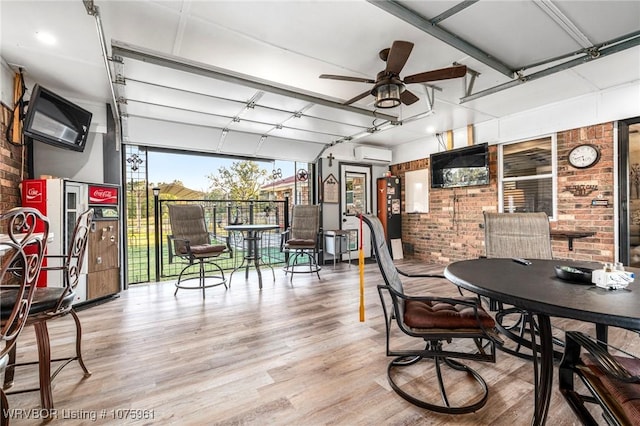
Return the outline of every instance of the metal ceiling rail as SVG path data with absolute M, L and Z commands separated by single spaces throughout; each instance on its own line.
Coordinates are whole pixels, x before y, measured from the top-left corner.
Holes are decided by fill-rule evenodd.
M 465 53 L 501 73 L 511 78 L 513 77 L 515 71 L 508 66 L 491 55 L 454 34 L 443 29 L 437 25 L 437 22 L 431 21 L 396 1 L 390 0 L 385 1 L 373 0 L 366 0 L 370 3 L 423 31 L 428 34 Z M 454 12 L 457 12 L 457 6 L 454 6 Z
M 561 60 L 585 54 L 596 54 L 601 49 L 618 43 L 622 41 L 627 41 L 640 36 L 640 31 L 635 31 L 635 32 L 618 37 L 604 42 L 597 45 L 590 45 L 589 47 L 580 49 L 579 50 L 556 56 L 551 58 L 545 59 L 541 61 L 523 66 L 518 69 L 520 73 L 525 70 L 560 61 Z M 634 47 L 632 45 L 628 47 Z
M 111 97 L 111 109 L 115 124 L 115 147 L 116 151 L 119 151 L 122 137 L 122 133 L 119 107 L 115 91 L 109 60 L 104 32 L 98 6 L 95 6 L 93 0 L 83 0 L 83 1 L 87 14 L 94 17 L 102 54 L 106 71 Z
M 176 56 L 164 54 L 112 39 L 112 54 L 173 69 L 245 86 L 284 96 L 355 113 L 393 121 L 398 120 L 395 116 L 348 105 L 312 94 L 300 92 L 284 86 L 275 85 L 274 83 L 243 74 L 230 71 L 199 62 L 187 60 Z
M 517 86 L 526 82 L 531 81 L 569 69 L 582 64 L 602 58 L 609 55 L 623 51 L 636 46 L 640 45 L 640 35 L 627 41 L 595 51 L 590 55 L 588 51 L 582 57 L 539 71 L 527 76 L 522 76 L 518 79 L 483 90 L 472 95 L 461 98 L 460 103 L 466 102 L 499 92 L 506 89 Z

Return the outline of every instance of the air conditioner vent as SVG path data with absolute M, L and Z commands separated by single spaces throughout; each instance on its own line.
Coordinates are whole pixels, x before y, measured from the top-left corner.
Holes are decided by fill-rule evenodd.
M 354 154 L 356 159 L 360 161 L 374 163 L 390 163 L 392 159 L 392 151 L 388 149 L 381 148 L 368 146 L 357 146 L 354 150 Z

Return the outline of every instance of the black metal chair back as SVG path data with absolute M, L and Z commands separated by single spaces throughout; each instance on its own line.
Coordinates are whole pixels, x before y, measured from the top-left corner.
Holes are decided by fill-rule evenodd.
M 49 234 L 49 220 L 35 209 L 27 208 L 14 208 L 0 215 L 0 230 L 5 234 L 0 237 L 0 373 L 4 372 L 10 361 L 10 354 L 14 350 L 17 339 L 26 324 L 30 307 L 36 290 Z M 4 390 L 0 386 L 0 404 L 2 408 L 0 415 L 0 424 L 8 424 L 9 418 L 8 402 Z

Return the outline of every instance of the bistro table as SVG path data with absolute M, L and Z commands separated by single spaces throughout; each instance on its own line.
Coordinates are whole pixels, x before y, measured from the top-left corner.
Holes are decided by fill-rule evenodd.
M 260 243 L 263 233 L 270 230 L 279 229 L 280 225 L 270 224 L 243 224 L 241 225 L 229 225 L 224 228 L 230 232 L 241 232 L 243 239 L 243 243 L 247 247 L 241 263 L 241 264 L 232 271 L 229 276 L 229 287 L 231 284 L 231 280 L 234 273 L 245 266 L 245 279 L 248 279 L 248 274 L 252 261 L 258 276 L 259 288 L 262 289 L 262 278 L 260 268 L 261 261 L 260 248 Z M 275 273 L 271 265 L 267 264 L 271 269 L 275 282 Z
M 511 259 L 497 258 L 481 258 L 450 263 L 444 271 L 445 277 L 460 287 L 481 295 L 512 305 L 529 312 L 531 317 L 535 317 L 539 328 L 540 355 L 539 362 L 534 353 L 534 366 L 535 403 L 532 425 L 545 425 L 549 408 L 553 377 L 553 350 L 550 317 L 562 317 L 595 323 L 599 329 L 598 334 L 606 338 L 606 326 L 613 326 L 640 331 L 640 284 L 637 280 L 622 290 L 607 290 L 591 284 L 580 284 L 563 281 L 556 277 L 554 266 L 561 265 L 600 268 L 602 264 L 564 260 L 531 260 L 531 265 L 524 265 Z M 638 276 L 640 269 L 628 268 Z

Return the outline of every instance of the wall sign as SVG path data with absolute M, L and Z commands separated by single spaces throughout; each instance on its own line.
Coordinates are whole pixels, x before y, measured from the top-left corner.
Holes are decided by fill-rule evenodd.
M 323 182 L 322 188 L 323 194 L 323 203 L 339 203 L 339 185 L 337 180 L 333 174 L 329 174 L 327 178 Z

